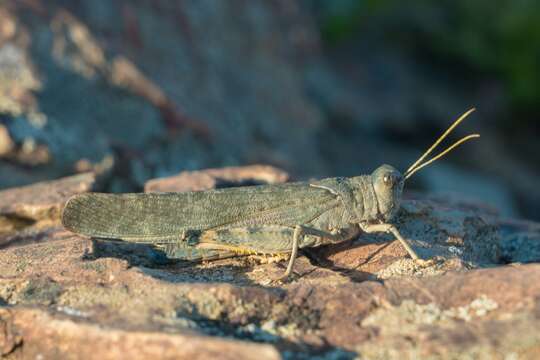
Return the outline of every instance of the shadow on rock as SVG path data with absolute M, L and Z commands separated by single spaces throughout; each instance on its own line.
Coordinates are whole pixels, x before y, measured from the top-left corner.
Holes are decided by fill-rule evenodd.
M 289 340 L 282 336 L 276 335 L 276 329 L 284 326 L 286 324 L 277 324 L 272 320 L 268 320 L 260 319 L 244 325 L 236 324 L 225 319 L 215 320 L 199 315 L 195 311 L 187 313 L 178 312 L 175 320 L 167 319 L 171 326 L 175 323 L 182 328 L 189 328 L 205 335 L 233 339 L 258 343 L 264 343 L 276 346 L 285 358 L 310 358 L 317 355 L 321 358 L 354 359 L 357 353 L 340 348 L 321 343 L 319 346 L 315 346 Z
M 173 259 L 168 258 L 165 253 L 149 244 L 132 243 L 119 240 L 93 239 L 93 252 L 85 255 L 84 260 L 95 260 L 99 258 L 111 257 L 127 261 L 130 267 L 140 267 L 141 272 L 155 278 L 172 283 L 228 282 L 238 285 L 258 285 L 244 274 L 250 270 L 250 264 L 246 264 L 245 257 L 219 260 L 211 262 L 209 266 L 203 266 L 202 262 Z
M 378 255 L 381 250 L 385 248 L 388 244 L 384 245 L 381 249 L 368 256 L 369 257 L 358 262 L 358 264 L 354 265 L 341 264 L 331 259 L 332 255 L 337 255 L 344 251 L 342 243 L 335 245 L 329 245 L 319 249 L 304 249 L 302 252 L 313 266 L 330 270 L 348 278 L 352 282 L 361 282 L 369 280 L 377 280 L 376 276 L 372 273 L 360 270 L 358 269 L 364 264 L 369 263 L 372 259 Z M 348 242 L 349 247 L 354 247 L 353 242 Z M 361 244 L 356 245 L 360 246 Z
M 85 260 L 92 260 L 103 257 L 112 257 L 128 261 L 130 266 L 142 266 L 149 267 L 162 266 L 171 263 L 171 260 L 167 258 L 165 254 L 148 244 L 143 244 L 127 242 L 119 240 L 92 238 L 93 248 L 93 254 L 85 254 Z

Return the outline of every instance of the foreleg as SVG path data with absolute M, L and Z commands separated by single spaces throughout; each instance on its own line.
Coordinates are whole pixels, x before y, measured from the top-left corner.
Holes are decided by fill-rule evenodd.
M 398 240 L 408 253 L 411 257 L 413 259 L 418 262 L 424 262 L 424 260 L 420 259 L 416 252 L 412 248 L 408 242 L 403 238 L 395 226 L 391 224 L 376 224 L 360 223 L 359 225 L 362 230 L 367 233 L 375 233 L 379 232 L 390 233 Z

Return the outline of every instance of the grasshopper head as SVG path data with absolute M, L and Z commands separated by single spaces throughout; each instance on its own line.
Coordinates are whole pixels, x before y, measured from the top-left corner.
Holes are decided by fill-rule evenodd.
M 383 220 L 387 221 L 393 218 L 399 209 L 405 179 L 399 171 L 390 165 L 382 165 L 373 172 L 371 176 L 373 186 L 378 202 L 380 214 Z
M 379 207 L 379 216 L 385 221 L 392 219 L 396 214 L 399 209 L 403 187 L 406 180 L 419 170 L 439 159 L 463 143 L 481 136 L 477 134 L 473 134 L 466 136 L 448 147 L 440 153 L 429 160 L 423 161 L 467 116 L 474 111 L 474 107 L 464 114 L 459 117 L 433 144 L 425 153 L 408 168 L 403 175 L 393 167 L 389 165 L 383 165 L 377 168 L 371 175 L 371 179 Z
M 429 160 L 423 161 L 453 130 L 459 124 L 471 113 L 476 109 L 472 108 L 456 120 L 435 142 L 420 158 L 407 169 L 403 175 L 393 167 L 388 165 L 383 165 L 376 169 L 371 175 L 371 179 L 377 199 L 379 210 L 379 214 L 385 222 L 389 220 L 397 213 L 399 208 L 404 184 L 404 182 L 416 172 L 444 156 L 455 148 L 472 139 L 480 137 L 480 134 L 472 134 L 464 137 L 450 146 L 440 153 Z

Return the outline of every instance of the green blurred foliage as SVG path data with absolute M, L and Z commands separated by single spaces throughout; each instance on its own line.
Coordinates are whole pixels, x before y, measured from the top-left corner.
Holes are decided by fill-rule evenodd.
M 536 108 L 540 108 L 540 0 L 468 0 L 440 1 L 420 0 L 407 2 L 395 0 L 338 0 L 330 6 L 326 6 L 322 16 L 322 36 L 330 46 L 352 39 L 370 35 L 374 31 L 384 34 L 384 41 L 394 41 L 397 46 L 405 45 L 445 59 L 460 62 L 468 65 L 480 74 L 487 74 L 495 77 L 503 83 L 514 106 Z

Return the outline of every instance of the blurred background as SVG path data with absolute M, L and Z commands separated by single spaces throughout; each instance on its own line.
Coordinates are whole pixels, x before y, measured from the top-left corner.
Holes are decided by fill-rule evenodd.
M 540 220 L 540 3 L 533 0 L 454 0 L 450 1 L 344 0 L 1 0 L 0 5 L 0 189 L 91 170 L 109 173 L 104 191 L 141 191 L 146 180 L 201 168 L 264 163 L 284 168 L 296 179 L 365 174 L 384 162 L 405 170 L 456 117 L 475 105 L 478 110 L 451 136 L 451 141 L 474 131 L 483 134 L 481 139 L 463 146 L 439 162 L 412 177 L 407 189 L 456 196 L 466 200 L 479 200 L 499 210 L 502 215 Z

